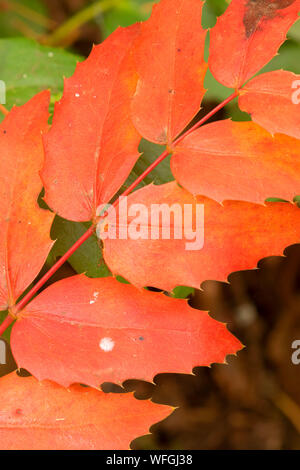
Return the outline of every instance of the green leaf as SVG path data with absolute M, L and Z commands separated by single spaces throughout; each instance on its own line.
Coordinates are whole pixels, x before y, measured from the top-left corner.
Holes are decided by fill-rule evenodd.
M 230 0 L 207 0 L 207 4 L 217 17 L 224 13 L 230 2 Z
M 45 47 L 40 45 L 34 41 L 22 38 L 16 38 L 14 39 L 0 39 L 0 79 L 6 84 L 6 107 L 10 109 L 14 105 L 21 105 L 25 103 L 37 93 L 45 89 L 50 89 L 52 93 L 51 98 L 52 109 L 55 101 L 60 98 L 63 90 L 63 77 L 72 75 L 77 62 L 82 58 L 60 49 Z
M 164 152 L 165 148 L 164 146 L 158 145 L 150 142 L 142 138 L 139 148 L 141 155 L 131 173 L 118 194 L 121 193 L 141 175 L 149 166 L 152 163 Z M 159 184 L 163 184 L 174 180 L 173 176 L 170 169 L 170 156 L 164 160 L 147 176 L 143 180 L 136 189 L 139 189 L 144 186 L 152 183 Z
M 202 25 L 205 29 L 214 27 L 215 24 L 217 19 L 217 16 L 220 16 L 226 9 L 228 5 L 228 3 L 224 0 L 207 0 L 204 5 L 203 12 L 202 21 Z
M 103 259 L 98 239 L 96 235 L 92 235 L 69 259 L 70 264 L 76 272 L 85 274 L 90 277 L 106 277 L 111 274 Z M 51 231 L 51 238 L 57 240 L 50 254 L 53 262 L 58 258 L 64 255 L 71 246 L 86 232 L 89 227 L 88 223 L 71 222 L 56 216 Z
M 13 325 L 10 325 L 5 331 L 0 338 L 2 337 L 3 338 L 9 343 L 10 341 L 11 330 Z M 8 311 L 0 311 L 0 325 L 4 321 L 8 314 Z
M 293 39 L 299 42 L 300 42 L 300 21 L 297 21 L 291 28 L 288 33 L 288 37 Z
M 146 0 L 124 0 L 119 2 L 117 6 L 105 13 L 103 17 L 98 17 L 96 21 L 100 26 L 105 37 L 109 36 L 119 25 L 125 27 L 137 22 L 146 20 L 150 16 L 153 2 Z
M 272 61 L 259 73 L 264 73 L 270 71 L 282 69 L 290 71 L 300 75 L 299 47 L 299 43 L 297 41 L 287 40 L 281 47 L 278 55 L 273 58 Z
M 174 289 L 173 288 L 172 297 L 180 299 L 185 299 L 193 295 L 195 291 L 195 289 L 187 286 L 179 286 Z

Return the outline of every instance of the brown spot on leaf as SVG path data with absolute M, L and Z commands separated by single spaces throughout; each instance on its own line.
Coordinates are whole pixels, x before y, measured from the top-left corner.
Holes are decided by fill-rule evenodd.
M 248 0 L 246 6 L 246 11 L 243 20 L 246 32 L 246 37 L 249 38 L 258 28 L 261 20 L 270 20 L 274 18 L 278 15 L 278 10 L 281 10 L 287 8 L 295 2 L 295 0 Z

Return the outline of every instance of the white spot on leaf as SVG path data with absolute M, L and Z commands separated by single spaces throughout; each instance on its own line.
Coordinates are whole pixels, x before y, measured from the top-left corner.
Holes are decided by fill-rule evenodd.
M 89 303 L 92 304 L 93 304 L 98 300 L 99 292 L 97 291 L 96 290 L 93 294 L 93 298 L 91 299 Z
M 106 352 L 109 352 L 113 350 L 115 344 L 112 338 L 107 337 L 103 337 L 105 338 L 102 338 L 99 344 L 100 349 L 101 349 Z

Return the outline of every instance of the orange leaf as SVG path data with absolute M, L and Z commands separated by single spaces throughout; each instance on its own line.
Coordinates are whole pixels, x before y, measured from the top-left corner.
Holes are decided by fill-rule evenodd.
M 199 0 L 161 0 L 159 4 L 154 6 L 151 18 L 142 24 L 141 33 L 135 48 L 135 59 L 139 80 L 132 108 L 135 126 L 145 138 L 159 144 L 170 143 L 187 125 L 199 110 L 205 91 L 203 84 L 207 66 L 204 60 L 204 46 L 206 33 L 201 26 L 201 22 L 203 2 Z
M 254 75 L 271 60 L 286 39 L 286 34 L 289 29 L 298 18 L 298 14 L 300 10 L 300 0 L 232 0 L 224 14 L 218 18 L 217 23 L 210 33 L 211 41 L 210 49 L 209 66 L 212 73 L 219 82 L 230 88 L 238 88 Z
M 240 92 L 239 105 L 242 110 L 251 114 L 252 119 L 273 134 L 278 133 L 282 133 L 300 139 L 300 75 L 296 75 L 291 72 L 280 70 L 260 75 L 249 82 Z
M 150 185 L 135 192 L 128 199 L 128 208 L 137 203 L 145 205 L 148 209 L 148 213 L 142 212 L 137 222 L 134 216 L 128 216 L 128 223 L 131 227 L 131 234 L 143 227 L 142 236 L 148 235 L 148 239 L 104 239 L 104 257 L 113 274 L 119 274 L 137 286 L 152 286 L 171 291 L 175 286 L 184 285 L 198 288 L 204 280 L 214 280 L 225 281 L 230 272 L 255 268 L 259 260 L 264 257 L 281 255 L 285 247 L 300 241 L 300 212 L 296 205 L 288 203 L 267 203 L 267 206 L 238 201 L 225 201 L 223 205 L 206 198 L 194 197 L 189 193 L 176 185 L 175 181 L 161 186 Z M 186 238 L 175 240 L 171 230 L 172 239 L 150 239 L 150 225 L 149 216 L 151 204 L 163 204 L 170 206 L 177 203 L 182 209 L 185 203 L 194 206 L 194 220 L 196 212 L 195 203 L 204 204 L 204 247 L 196 251 L 188 251 L 186 244 L 191 242 Z M 197 233 L 202 233 L 203 222 L 200 218 Z M 112 218 L 111 227 L 115 223 Z M 160 220 L 160 230 L 163 225 Z
M 45 139 L 46 160 L 42 175 L 46 192 L 45 198 L 49 206 L 64 218 L 77 221 L 87 221 L 94 218 L 98 206 L 109 201 L 126 179 L 139 156 L 138 149 L 140 137 L 135 130 L 130 119 L 130 102 L 136 86 L 137 77 L 133 69 L 131 56 L 129 50 L 139 30 L 139 24 L 132 27 L 117 30 L 101 45 L 94 47 L 88 59 L 78 65 L 74 75 L 65 81 L 65 90 L 62 100 L 56 104 L 52 128 Z
M 5 310 L 8 306 L 12 306 L 18 298 L 38 274 L 44 263 L 52 244 L 49 233 L 54 214 L 39 208 L 37 201 L 42 185 L 38 174 L 43 162 L 43 150 L 41 133 L 46 131 L 48 127 L 48 120 L 49 92 L 45 91 L 39 94 L 22 107 L 14 107 L 1 124 L 0 129 L 0 146 L 1 150 L 0 169 L 0 292 L 0 310 Z
M 132 394 L 108 394 L 78 385 L 74 385 L 69 389 L 65 389 L 49 381 L 39 382 L 33 377 L 20 378 L 15 372 L 0 379 L 1 401 L 0 426 L 0 450 L 108 450 L 113 449 L 128 450 L 132 440 L 140 435 L 148 433 L 149 427 L 155 422 L 164 419 L 170 414 L 171 408 L 164 405 L 157 405 L 149 401 L 135 399 Z
M 225 325 L 214 320 L 206 313 L 191 308 L 185 300 L 179 300 L 123 284 L 112 278 L 93 279 L 80 275 L 55 283 L 40 294 L 22 313 L 12 330 L 11 343 L 14 356 L 19 367 L 24 367 L 40 380 L 49 379 L 65 386 L 78 382 L 97 387 L 105 381 L 121 383 L 129 378 L 151 381 L 158 372 L 191 373 L 194 366 L 207 366 L 214 362 L 223 363 L 227 354 L 233 354 L 241 348 L 241 344 L 227 329 Z
M 177 182 L 194 195 L 205 195 L 220 202 L 231 199 L 262 203 L 270 196 L 292 201 L 295 196 L 300 194 L 300 140 L 282 135 L 273 136 L 257 125 L 251 122 L 233 122 L 229 119 L 212 123 L 202 127 L 186 138 L 175 148 L 171 163 L 171 168 Z

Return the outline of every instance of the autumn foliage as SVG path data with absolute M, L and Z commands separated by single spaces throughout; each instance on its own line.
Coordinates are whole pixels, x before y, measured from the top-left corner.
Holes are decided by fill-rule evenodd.
M 1 333 L 12 323 L 11 346 L 17 365 L 29 371 L 33 377 L 23 379 L 14 373 L 1 379 L 0 447 L 4 449 L 128 449 L 133 438 L 148 432 L 150 426 L 169 415 L 173 409 L 147 401 L 138 401 L 130 394 L 106 394 L 99 390 L 103 382 L 123 383 L 127 379 L 152 380 L 157 373 L 192 373 L 193 367 L 225 362 L 227 354 L 236 354 L 243 346 L 223 324 L 216 321 L 207 313 L 191 308 L 187 301 L 173 298 L 172 291 L 176 286 L 200 287 L 205 280 L 226 281 L 231 272 L 255 268 L 262 257 L 281 255 L 287 246 L 299 242 L 300 230 L 299 209 L 293 198 L 300 193 L 300 131 L 299 110 L 292 100 L 292 83 L 300 77 L 282 70 L 253 77 L 270 61 L 286 38 L 287 31 L 298 18 L 300 0 L 233 0 L 210 32 L 210 52 L 208 64 L 204 61 L 204 47 L 207 33 L 201 26 L 202 0 L 161 0 L 147 22 L 115 31 L 107 40 L 94 48 L 86 61 L 79 63 L 73 77 L 66 79 L 63 97 L 55 106 L 52 124 L 48 124 L 49 91 L 43 91 L 23 106 L 10 111 L 0 127 L 0 309 L 9 313 L 0 329 Z M 108 229 L 112 222 L 110 212 L 98 215 L 98 207 L 113 200 L 118 212 L 118 201 L 115 197 L 140 156 L 138 149 L 141 137 L 167 147 L 161 159 L 171 154 L 171 168 L 175 181 L 160 185 L 149 185 L 130 194 L 127 203 L 154 204 L 204 204 L 204 247 L 197 251 L 186 251 L 183 240 L 121 239 L 99 239 L 99 248 L 113 276 L 92 279 L 83 274 L 61 280 L 38 292 L 59 264 L 36 285 L 27 290 L 39 273 L 53 245 L 50 230 L 55 214 L 72 221 L 92 223 L 89 232 L 74 246 L 73 251 L 94 233 L 99 222 Z M 229 97 L 220 107 L 237 97 L 240 108 L 251 115 L 252 122 L 221 121 L 205 124 L 208 117 L 187 128 L 199 110 L 205 93 L 204 81 L 208 65 L 215 78 L 229 89 Z M 39 207 L 38 198 L 43 187 L 47 209 Z M 288 202 L 265 202 L 271 196 Z M 148 286 L 162 289 L 164 293 L 150 292 Z M 119 276 L 131 283 L 120 282 Z

